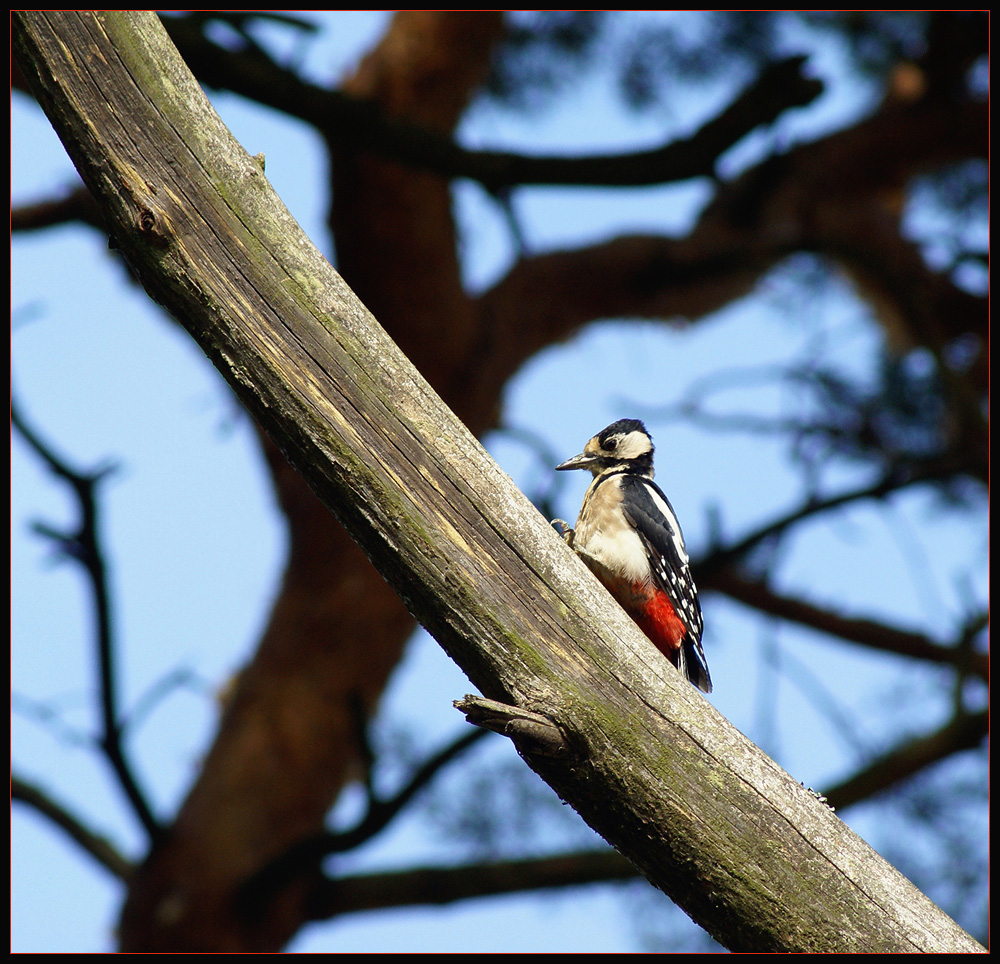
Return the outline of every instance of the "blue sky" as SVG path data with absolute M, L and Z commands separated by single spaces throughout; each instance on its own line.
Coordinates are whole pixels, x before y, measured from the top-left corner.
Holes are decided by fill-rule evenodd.
M 95 232 L 71 226 L 17 239 L 12 248 L 12 373 L 16 395 L 31 422 L 81 469 L 114 462 L 103 502 L 121 649 L 119 670 L 125 702 L 132 707 L 172 672 L 186 680 L 137 724 L 131 753 L 161 815 L 174 811 L 214 730 L 216 694 L 249 655 L 274 594 L 282 566 L 283 532 L 249 426 L 204 355 L 135 286 Z M 833 279 L 816 298 L 799 291 L 793 271 L 768 276 L 753 295 L 691 328 L 633 323 L 598 324 L 531 360 L 507 388 L 504 421 L 540 434 L 561 460 L 613 419 L 669 406 L 701 379 L 726 367 L 732 384 L 716 396 L 720 410 L 787 411 L 797 400 L 773 388 L 741 386 L 739 372 L 816 352 L 861 377 L 872 371 L 880 332 L 845 280 Z M 951 710 L 938 687 L 916 683 L 926 696 L 918 708 L 900 702 L 926 671 L 780 624 L 763 622 L 732 602 L 706 598 L 706 648 L 716 687 L 712 703 L 805 784 L 822 788 L 852 771 L 860 750 L 888 746 L 904 724 L 916 732 L 944 721 Z M 134 856 L 142 837 L 101 760 L 80 742 L 96 731 L 88 602 L 76 570 L 59 564 L 27 527 L 32 520 L 67 522 L 69 501 L 19 441 L 12 445 L 12 762 L 17 771 L 46 788 Z M 982 519 L 945 511 L 928 495 L 914 492 L 893 499 L 886 512 L 864 504 L 802 527 L 778 566 L 778 586 L 840 603 L 851 613 L 922 627 L 944 638 L 967 596 L 987 599 L 988 550 Z M 619 951 L 636 949 L 634 905 L 646 908 L 646 897 L 617 886 L 472 902 L 451 908 L 359 916 L 305 930 L 291 948 L 300 951 Z M 713 435 L 650 418 L 658 446 L 658 481 L 672 499 L 695 557 L 709 544 L 709 507 L 721 506 L 723 532 L 737 536 L 780 514 L 801 495 L 781 444 L 739 435 Z M 12 950 L 56 952 L 109 950 L 121 895 L 119 887 L 35 815 L 18 806 L 12 814 Z M 468 145 L 543 151 L 636 148 L 685 131 L 718 105 L 718 92 L 637 121 L 615 107 L 597 82 L 587 82 L 553 112 L 531 120 L 484 107 L 471 113 L 460 134 Z M 635 191 L 534 190 L 517 192 L 514 211 L 533 250 L 581 243 L 636 229 L 681 233 L 710 195 L 707 183 Z M 325 227 L 326 169 L 319 141 L 307 128 L 226 94 L 212 100 L 247 151 L 266 153 L 268 178 L 321 250 L 330 251 Z M 385 698 L 383 732 L 412 725 L 418 746 L 431 750 L 460 732 L 462 719 L 450 706 L 470 685 L 427 635 L 419 631 Z M 20 95 L 12 97 L 12 199 L 15 204 L 45 197 L 74 182 L 73 168 L 41 113 Z M 483 288 L 508 267 L 514 252 L 500 210 L 474 185 L 457 184 L 455 190 L 468 285 Z M 338 866 L 359 871 L 458 860 L 462 852 L 417 817 L 410 817 Z M 834 86 L 819 104 L 735 148 L 725 163 L 734 170 L 773 144 L 831 128 L 865 107 L 870 93 L 858 85 Z M 342 75 L 384 27 L 384 13 L 346 13 L 321 18 L 329 27 L 308 54 L 309 71 L 322 82 Z M 512 438 L 493 434 L 487 447 L 529 495 L 546 471 Z M 844 817 L 877 848 L 890 837 L 872 808 L 857 807 Z M 852 719 L 858 731 L 850 738 L 817 707 L 813 685 L 822 687 Z M 599 364 L 622 375 L 602 393 L 581 390 L 578 372 Z M 573 519 L 587 480 L 560 477 L 559 514 Z M 477 751 L 480 768 L 501 770 L 519 761 L 500 740 Z M 844 469 L 825 480 L 831 491 L 860 482 L 860 472 Z M 348 794 L 340 805 L 344 819 L 358 796 Z M 832 48 L 818 62 L 835 62 Z

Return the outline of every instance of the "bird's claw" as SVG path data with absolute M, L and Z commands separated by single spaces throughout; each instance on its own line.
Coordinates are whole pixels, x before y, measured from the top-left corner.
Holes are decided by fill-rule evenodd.
M 573 546 L 574 531 L 565 520 L 559 519 L 555 519 L 551 521 L 551 525 L 569 546 Z

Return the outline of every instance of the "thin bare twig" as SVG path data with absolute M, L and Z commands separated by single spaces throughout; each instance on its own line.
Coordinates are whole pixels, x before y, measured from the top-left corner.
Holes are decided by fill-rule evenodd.
M 67 485 L 75 497 L 79 519 L 73 531 L 60 531 L 48 525 L 36 524 L 34 530 L 55 543 L 60 553 L 78 563 L 84 570 L 90 587 L 95 619 L 95 643 L 97 654 L 100 701 L 99 712 L 102 728 L 99 744 L 129 802 L 151 841 L 158 839 L 162 828 L 154 814 L 127 758 L 123 738 L 124 725 L 119 711 L 116 678 L 115 646 L 107 568 L 100 538 L 98 487 L 111 470 L 107 467 L 90 473 L 75 470 L 29 425 L 12 397 L 11 404 L 11 422 L 14 429 L 54 475 Z
M 856 502 L 877 499 L 916 484 L 949 478 L 957 471 L 953 460 L 947 458 L 910 465 L 900 470 L 890 470 L 874 483 L 857 487 L 826 498 L 808 498 L 798 508 L 762 526 L 739 541 L 713 551 L 696 563 L 694 567 L 699 584 L 714 580 L 719 572 L 742 559 L 751 551 L 760 545 L 783 534 L 787 530 L 804 519 Z
M 65 722 L 63 712 L 56 704 L 57 700 L 36 700 L 12 689 L 11 696 L 11 711 L 41 726 L 56 740 L 65 745 L 92 750 L 96 749 L 96 742 L 92 734 Z
M 488 731 L 473 730 L 463 735 L 433 755 L 420 766 L 404 787 L 385 800 L 371 798 L 367 813 L 354 828 L 325 835 L 321 849 L 324 855 L 352 850 L 373 837 L 384 829 L 416 794 L 445 766 L 480 740 Z

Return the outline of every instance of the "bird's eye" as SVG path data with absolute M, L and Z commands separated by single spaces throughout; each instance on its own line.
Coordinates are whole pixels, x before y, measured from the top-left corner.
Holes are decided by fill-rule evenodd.
M 606 441 L 604 446 L 606 450 L 611 451 L 616 450 L 618 443 L 618 438 L 611 438 Z

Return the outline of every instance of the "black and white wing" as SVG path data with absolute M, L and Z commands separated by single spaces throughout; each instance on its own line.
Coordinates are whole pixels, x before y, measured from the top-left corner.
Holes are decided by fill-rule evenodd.
M 647 552 L 654 578 L 660 588 L 665 592 L 687 631 L 682 647 L 681 655 L 686 676 L 705 692 L 711 692 L 711 680 L 701 642 L 703 623 L 701 608 L 680 526 L 668 499 L 652 480 L 642 476 L 630 475 L 622 478 L 621 484 L 625 495 L 623 506 L 630 522 L 635 528 Z

